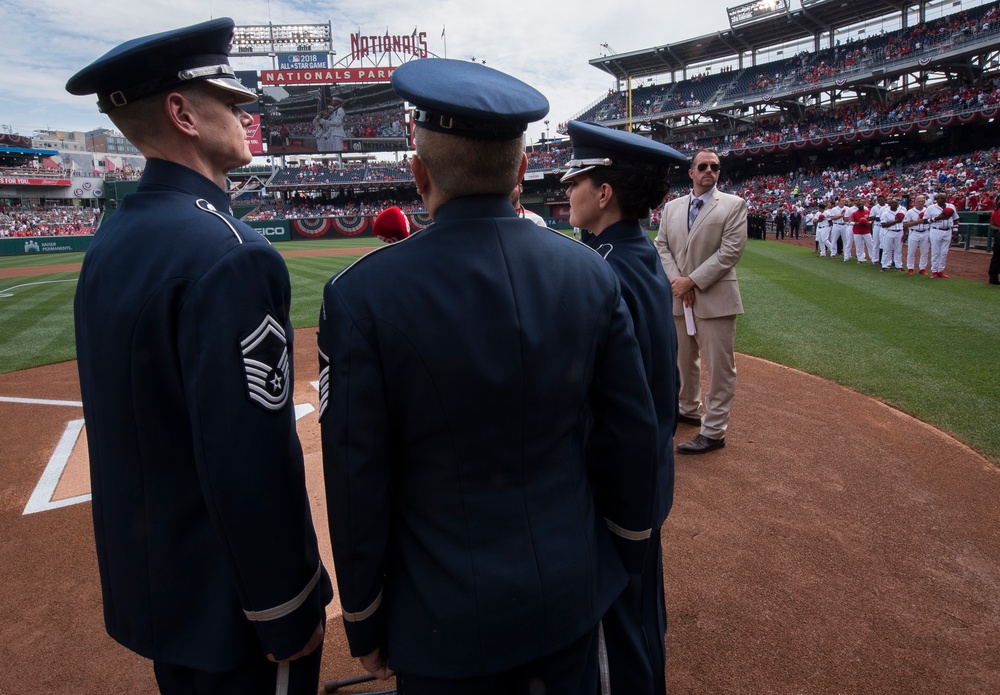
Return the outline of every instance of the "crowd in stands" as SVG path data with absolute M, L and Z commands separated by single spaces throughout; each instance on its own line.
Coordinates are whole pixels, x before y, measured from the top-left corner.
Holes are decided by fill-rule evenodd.
M 137 180 L 141 177 L 143 169 L 126 165 L 105 173 L 98 170 L 85 171 L 78 169 L 74 169 L 53 165 L 39 165 L 32 163 L 14 167 L 8 166 L 0 168 L 0 177 L 34 178 L 53 179 L 67 179 L 80 177 L 89 178 L 103 178 L 107 180 Z
M 844 168 L 809 167 L 778 175 L 758 176 L 739 181 L 730 180 L 720 183 L 720 188 L 744 197 L 750 210 L 772 214 L 776 211 L 811 210 L 818 202 L 828 200 L 836 195 L 869 199 L 880 193 L 909 198 L 919 194 L 930 196 L 943 192 L 957 211 L 988 211 L 994 208 L 993 201 L 1000 193 L 1000 147 L 963 154 L 915 162 L 874 161 L 854 164 Z
M 809 209 L 822 199 L 837 194 L 870 196 L 879 191 L 945 193 L 958 211 L 992 209 L 992 199 L 1000 190 L 1000 149 L 991 149 L 942 159 L 909 163 L 890 159 L 853 164 L 841 169 L 822 168 L 818 166 L 804 167 L 786 174 L 761 176 L 741 181 L 722 181 L 720 187 L 745 197 L 751 210 Z M 266 202 L 245 218 L 251 220 L 283 218 L 374 215 L 390 205 L 397 205 L 407 212 L 422 212 L 424 206 L 418 198 L 388 201 L 377 194 L 370 194 L 367 199 L 356 198 L 339 202 L 313 200 L 303 197 L 283 202 Z M 530 152 L 528 161 L 545 162 L 545 167 L 564 168 L 572 156 L 572 149 Z M 413 182 L 406 161 L 401 163 L 383 162 L 376 165 L 353 164 L 349 168 L 359 171 L 385 170 L 387 175 L 405 177 L 406 182 Z M 318 171 L 329 171 L 328 167 L 309 166 L 300 171 L 302 181 L 313 181 Z M 679 182 L 678 195 L 686 191 L 684 182 Z M 560 188 L 549 193 L 559 194 Z
M 918 24 L 911 28 L 864 39 L 849 41 L 846 45 L 833 47 L 832 55 L 812 56 L 807 52 L 799 53 L 803 65 L 795 72 L 799 84 L 813 84 L 860 67 L 868 67 L 899 61 L 914 55 L 997 29 L 997 21 L 1000 16 L 1000 7 L 994 4 L 981 7 L 969 12 L 960 12 L 929 22 Z
M 23 237 L 85 235 L 94 233 L 100 216 L 100 209 L 71 206 L 47 205 L 42 207 L 21 205 L 0 205 L 0 237 Z
M 892 32 L 861 38 L 854 38 L 817 52 L 801 51 L 796 56 L 738 70 L 739 74 L 732 76 L 733 66 L 725 66 L 715 75 L 705 72 L 677 83 L 633 90 L 632 118 L 644 118 L 677 110 L 697 108 L 718 92 L 720 103 L 757 92 L 791 90 L 823 82 L 859 70 L 880 67 L 940 48 L 946 47 L 987 34 L 1000 33 L 1000 3 L 994 2 Z M 577 117 L 584 120 L 623 120 L 627 114 L 627 95 L 623 92 L 610 90 L 604 99 Z
M 401 138 L 405 136 L 405 126 L 403 122 L 403 115 L 398 107 L 386 110 L 358 113 L 351 113 L 347 115 L 347 123 L 348 137 L 357 138 Z
M 784 122 L 778 117 L 749 126 L 742 126 L 736 132 L 705 137 L 692 137 L 669 144 L 682 151 L 693 151 L 701 147 L 711 147 L 724 152 L 734 149 L 799 141 L 805 139 L 836 135 L 877 127 L 886 127 L 1000 106 L 1000 79 L 991 79 L 979 87 L 970 86 L 946 87 L 930 91 L 917 91 L 885 103 L 862 104 L 854 102 L 832 108 L 813 109 L 807 112 L 801 121 L 794 123 Z
M 571 148 L 562 148 L 554 146 L 548 149 L 538 150 L 528 152 L 528 171 L 545 171 L 565 168 L 567 163 L 572 157 L 572 152 Z
M 402 181 L 412 181 L 412 176 L 407 158 L 405 156 L 401 162 L 352 162 L 341 164 L 320 162 L 296 167 L 287 167 L 279 171 L 270 183 L 271 187 L 288 187 L 313 185 L 318 186 L 333 186 L 341 184 L 376 183 Z
M 314 128 L 311 122 L 301 121 L 303 122 L 287 122 L 272 126 L 267 136 L 269 144 L 274 145 L 290 145 L 291 138 L 296 137 L 314 137 Z
M 367 200 L 353 200 L 340 203 L 317 200 L 301 200 L 269 203 L 260 206 L 242 218 L 246 221 L 257 221 L 279 219 L 310 219 L 330 217 L 375 216 L 387 208 L 395 205 L 405 213 L 414 213 L 425 212 L 424 203 L 419 199 L 390 199 L 379 197 L 374 197 Z
M 133 167 L 129 165 L 124 166 L 105 173 L 104 179 L 110 181 L 136 181 L 140 179 L 143 173 L 144 169 L 140 167 Z
M 54 168 L 37 166 L 34 163 L 15 167 L 0 167 L 0 177 L 20 177 L 60 179 L 65 179 L 75 175 L 71 170 L 62 167 Z

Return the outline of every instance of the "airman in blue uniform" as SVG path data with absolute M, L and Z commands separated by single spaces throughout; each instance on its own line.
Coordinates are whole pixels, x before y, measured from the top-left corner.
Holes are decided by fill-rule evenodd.
M 416 152 L 411 163 L 418 190 L 435 222 L 420 233 L 366 255 L 326 284 L 319 328 L 322 440 L 330 529 L 350 651 L 376 676 L 398 673 L 397 686 L 404 695 L 548 694 L 594 694 L 598 688 L 597 623 L 643 562 L 649 542 L 657 448 L 655 413 L 627 306 L 612 268 L 585 245 L 516 215 L 508 195 L 524 174 L 523 132 L 548 112 L 547 99 L 522 81 L 473 62 L 423 58 L 401 65 L 392 76 L 395 92 L 415 106 Z
M 631 575 L 629 586 L 602 619 L 606 668 L 610 694 L 665 694 L 665 639 L 666 621 L 660 529 L 672 507 L 674 475 L 673 440 L 678 411 L 677 340 L 672 313 L 672 290 L 656 251 L 639 221 L 661 204 L 668 189 L 670 171 L 688 160 L 674 149 L 637 134 L 615 130 L 588 122 L 572 121 L 567 124 L 575 155 L 561 181 L 568 182 L 571 225 L 588 230 L 584 241 L 606 259 L 618 276 L 639 344 L 646 378 L 655 404 L 657 424 L 656 500 L 652 522 L 652 537 L 642 574 Z
M 67 90 L 74 94 L 97 94 L 99 106 L 148 159 L 139 187 L 100 228 L 84 260 L 75 301 L 77 351 L 90 458 L 95 533 L 107 631 L 115 640 L 151 660 L 162 693 L 316 693 L 327 603 L 332 599 L 332 587 L 319 555 L 306 492 L 302 452 L 295 430 L 289 278 L 282 259 L 266 240 L 231 215 L 225 173 L 251 160 L 244 133 L 250 117 L 239 107 L 257 98 L 234 79 L 227 55 L 234 23 L 220 19 L 124 43 L 69 79 Z

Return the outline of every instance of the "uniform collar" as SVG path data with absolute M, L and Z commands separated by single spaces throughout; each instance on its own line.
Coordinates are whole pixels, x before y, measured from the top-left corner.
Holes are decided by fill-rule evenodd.
M 148 159 L 137 190 L 142 192 L 154 189 L 171 189 L 207 200 L 219 211 L 231 212 L 229 194 L 212 181 L 194 170 L 182 165 L 162 159 Z
M 502 195 L 476 195 L 451 199 L 437 209 L 434 216 L 434 223 L 441 223 L 455 220 L 472 219 L 501 218 L 516 218 L 517 216 L 510 202 L 509 197 Z
M 592 236 L 584 242 L 592 248 L 596 248 L 603 244 L 625 241 L 645 236 L 639 223 L 635 220 L 619 220 L 603 230 L 601 234 Z

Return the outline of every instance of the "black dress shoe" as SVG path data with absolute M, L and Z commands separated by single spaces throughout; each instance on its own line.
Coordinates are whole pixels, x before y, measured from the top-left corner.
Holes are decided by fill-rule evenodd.
M 698 417 L 694 417 L 682 415 L 678 415 L 678 421 L 681 423 L 693 426 L 701 426 L 701 419 Z
M 713 439 L 705 436 L 700 433 L 688 441 L 682 443 L 677 446 L 677 452 L 681 454 L 699 454 L 708 452 L 725 447 L 725 438 Z

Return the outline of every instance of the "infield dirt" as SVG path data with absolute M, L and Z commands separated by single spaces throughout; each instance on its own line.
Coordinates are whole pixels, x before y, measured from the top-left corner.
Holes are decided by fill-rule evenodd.
M 737 393 L 726 448 L 703 456 L 677 456 L 676 502 L 662 534 L 668 616 L 668 686 L 670 693 L 1000 693 L 1000 469 L 955 439 L 890 407 L 832 383 L 773 363 L 739 355 Z M 109 639 L 104 632 L 89 502 L 26 515 L 22 513 L 69 422 L 83 418 L 79 406 L 0 401 L 0 509 L 2 561 L 0 572 L 0 695 L 31 695 L 64 692 L 101 695 L 156 692 L 151 665 Z M 78 401 L 80 396 L 74 361 L 0 376 L 0 397 Z M 299 420 L 315 519 L 327 565 L 332 566 L 326 529 L 317 417 L 314 411 Z M 362 667 L 348 655 L 336 600 L 331 606 L 323 659 L 323 679 L 361 675 Z M 314 329 L 296 331 L 296 403 L 318 407 Z M 80 493 L 80 452 L 75 453 L 56 498 Z M 357 694 L 392 687 L 372 682 L 338 691 Z M 694 436 L 695 428 L 680 426 L 678 440 Z M 977 254 L 977 267 L 985 274 L 986 254 Z

